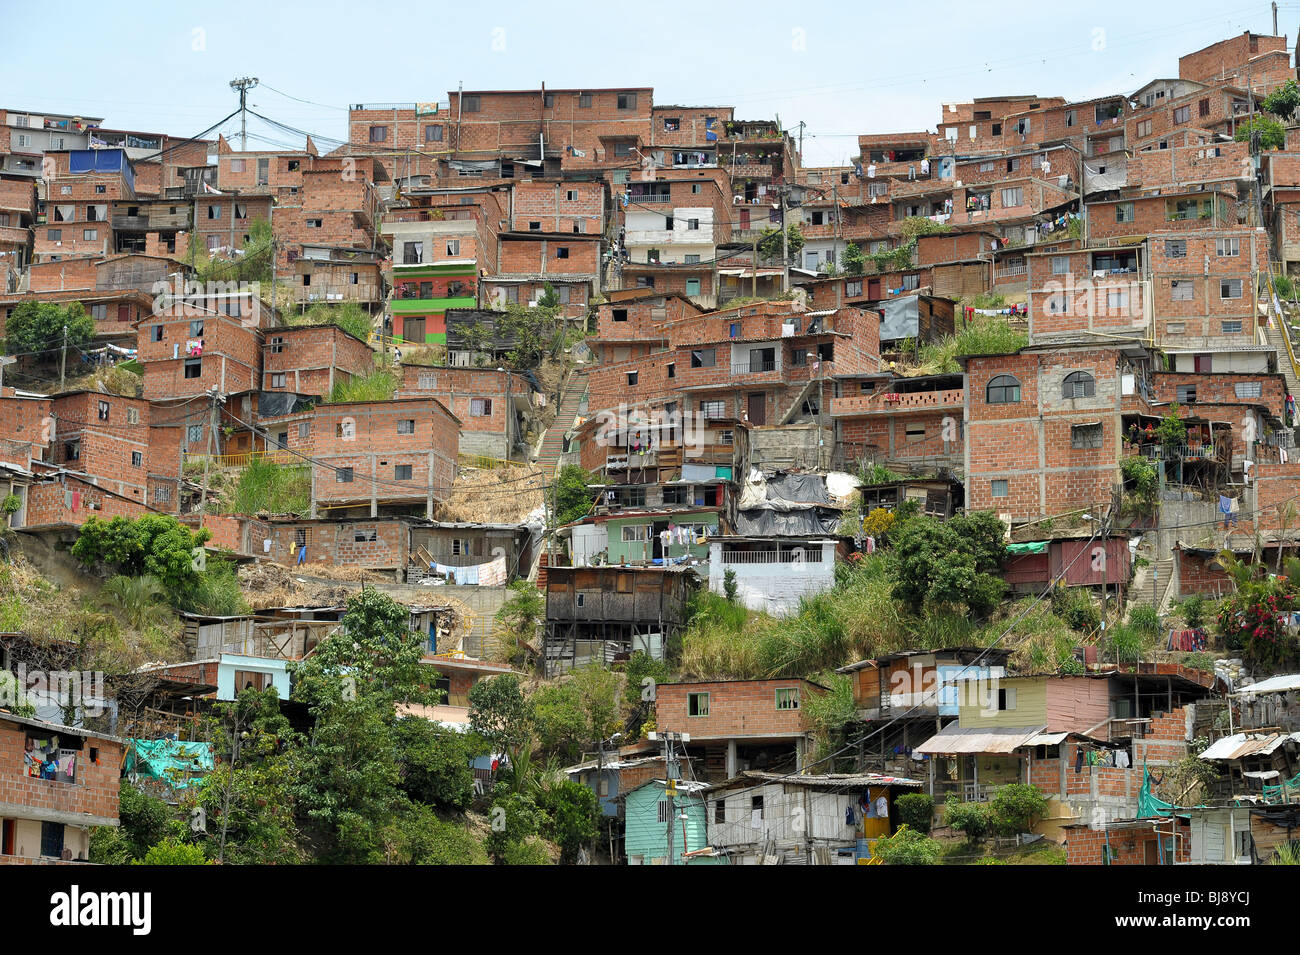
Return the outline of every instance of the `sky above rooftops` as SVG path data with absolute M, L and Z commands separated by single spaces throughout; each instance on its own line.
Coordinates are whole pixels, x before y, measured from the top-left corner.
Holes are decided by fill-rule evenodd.
M 468 4 L 451 10 L 441 3 L 238 2 L 231 0 L 194 9 L 171 3 L 133 3 L 127 16 L 113 5 L 74 2 L 60 5 L 58 17 L 98 53 L 65 56 L 50 44 L 51 9 L 7 2 L 0 88 L 4 107 L 105 117 L 105 127 L 193 136 L 239 105 L 229 80 L 256 75 L 262 84 L 249 93 L 249 107 L 315 137 L 323 153 L 347 137 L 348 104 L 441 101 L 462 82 L 466 89 L 653 87 L 658 104 L 733 106 L 739 119 L 778 117 L 796 139 L 803 120 L 804 165 L 839 165 L 857 153 L 857 134 L 934 128 L 942 104 L 991 95 L 1031 94 L 1080 100 L 1115 92 L 1130 93 L 1153 78 L 1177 76 L 1177 57 L 1244 31 L 1272 33 L 1270 4 L 1197 1 L 1092 4 L 1092 9 L 1039 2 L 811 5 L 793 11 L 789 4 L 759 0 L 743 5 L 597 5 L 588 3 Z M 251 119 L 248 149 L 299 148 L 302 137 Z M 1300 2 L 1279 4 L 1279 30 L 1293 44 L 1300 24 Z M 231 119 L 220 129 L 229 137 L 239 126 Z

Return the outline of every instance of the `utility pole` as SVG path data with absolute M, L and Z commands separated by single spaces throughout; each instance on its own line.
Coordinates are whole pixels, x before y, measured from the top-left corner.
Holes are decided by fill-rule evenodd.
M 246 91 L 258 85 L 258 77 L 241 77 L 230 82 L 230 88 L 238 90 L 240 99 L 241 127 L 241 150 L 247 151 L 246 119 Z
M 782 240 L 783 275 L 782 282 L 782 291 L 786 292 L 789 288 L 789 260 L 788 231 L 786 221 L 786 187 L 782 186 L 779 190 L 780 206 L 780 221 Z
M 667 864 L 676 865 L 674 835 L 676 782 L 680 775 L 674 756 L 674 733 L 663 734 L 666 784 L 665 789 L 665 794 L 667 798 L 667 844 L 668 860 Z
M 754 236 L 752 242 L 753 249 L 752 258 L 752 270 L 751 293 L 754 298 L 757 298 L 757 279 L 758 257 L 758 245 L 757 230 L 755 230 Z
M 1271 5 L 1272 10 L 1273 28 L 1273 35 L 1278 36 L 1278 4 L 1274 1 Z
M 219 450 L 216 444 L 216 432 L 218 425 L 218 411 L 220 404 L 224 402 L 224 397 L 220 395 L 217 386 L 213 385 L 209 390 L 210 403 L 208 429 L 207 452 L 204 461 L 204 475 L 201 493 L 200 516 L 205 513 L 210 467 L 214 455 Z
M 66 359 L 68 335 L 68 327 L 65 323 L 62 330 L 62 344 L 60 368 L 60 391 L 63 390 L 65 379 Z

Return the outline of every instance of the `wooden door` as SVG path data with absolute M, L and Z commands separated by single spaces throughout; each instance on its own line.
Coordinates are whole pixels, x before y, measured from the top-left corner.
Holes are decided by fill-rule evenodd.
M 761 426 L 766 424 L 766 398 L 765 393 L 750 393 L 748 396 L 748 417 L 750 425 L 755 426 Z

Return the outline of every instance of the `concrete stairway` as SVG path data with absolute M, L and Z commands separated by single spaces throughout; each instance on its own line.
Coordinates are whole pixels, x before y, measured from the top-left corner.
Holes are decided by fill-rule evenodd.
M 536 463 L 549 473 L 554 470 L 564 447 L 564 437 L 576 420 L 580 406 L 587 389 L 587 382 L 585 370 L 576 368 L 566 381 L 555 419 L 546 432 L 541 443 Z

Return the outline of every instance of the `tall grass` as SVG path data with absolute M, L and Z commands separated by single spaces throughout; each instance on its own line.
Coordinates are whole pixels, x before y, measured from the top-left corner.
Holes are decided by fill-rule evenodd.
M 307 466 L 284 465 L 255 457 L 242 472 L 232 494 L 223 502 L 222 513 L 255 514 L 261 512 L 306 514 L 310 509 L 311 474 Z
M 397 373 L 387 368 L 378 368 L 365 377 L 357 377 L 336 381 L 335 385 L 325 403 L 379 401 L 388 401 L 393 399 L 399 386 L 399 381 Z
M 318 303 L 311 306 L 303 314 L 289 317 L 288 322 L 291 326 L 332 325 L 364 341 L 369 341 L 373 326 L 372 317 L 356 302 L 345 302 L 337 304 Z
M 1028 333 L 1014 328 L 1005 319 L 995 316 L 977 316 L 976 319 L 953 335 L 923 346 L 920 351 L 918 364 L 934 373 L 959 373 L 958 357 L 968 355 L 1005 354 L 1014 353 L 1028 344 Z

